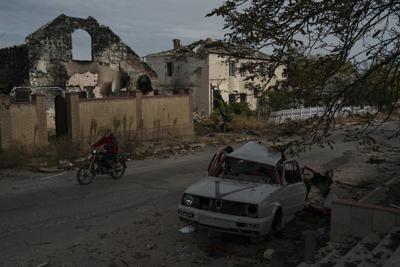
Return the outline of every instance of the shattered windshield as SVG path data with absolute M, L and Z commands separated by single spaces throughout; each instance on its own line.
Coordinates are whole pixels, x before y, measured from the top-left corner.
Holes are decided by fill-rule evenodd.
M 262 183 L 275 184 L 276 182 L 276 175 L 275 168 L 272 166 L 262 164 L 244 160 L 240 159 L 226 157 L 224 164 L 223 178 L 228 179 L 233 179 L 243 181 Z

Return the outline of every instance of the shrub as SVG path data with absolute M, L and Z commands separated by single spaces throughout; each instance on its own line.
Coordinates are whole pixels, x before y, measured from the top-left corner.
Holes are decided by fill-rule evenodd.
M 232 112 L 237 115 L 244 115 L 249 116 L 253 114 L 253 113 L 250 108 L 248 103 L 246 102 L 232 102 L 234 103 L 230 103 L 228 107 L 230 110 Z

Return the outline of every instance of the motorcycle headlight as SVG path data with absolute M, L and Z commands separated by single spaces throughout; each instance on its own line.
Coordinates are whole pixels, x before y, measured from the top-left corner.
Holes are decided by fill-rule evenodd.
M 191 195 L 187 194 L 186 193 L 183 197 L 182 201 L 184 205 L 189 206 L 193 206 L 194 204 L 194 197 Z
M 248 205 L 247 207 L 246 214 L 247 212 L 247 216 L 256 218 L 258 215 L 258 209 L 257 205 Z

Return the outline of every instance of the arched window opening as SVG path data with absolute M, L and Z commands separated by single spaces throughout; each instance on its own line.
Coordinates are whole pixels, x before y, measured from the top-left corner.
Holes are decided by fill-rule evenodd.
M 89 33 L 83 30 L 78 29 L 72 33 L 72 58 L 73 60 L 86 61 L 92 61 L 92 41 L 91 37 Z

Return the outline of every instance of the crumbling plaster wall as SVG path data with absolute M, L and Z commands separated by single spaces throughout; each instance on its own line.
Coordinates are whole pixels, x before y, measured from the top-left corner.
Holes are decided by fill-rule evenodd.
M 209 114 L 209 106 L 208 101 L 210 93 L 208 78 L 209 71 L 208 70 L 208 58 L 200 58 L 193 54 L 186 54 L 174 54 L 169 56 L 159 55 L 150 55 L 146 57 L 146 61 L 152 69 L 154 69 L 158 75 L 159 89 L 167 91 L 171 89 L 171 88 L 179 90 L 186 89 L 190 89 L 192 92 L 194 110 L 204 113 Z M 172 76 L 168 76 L 167 65 L 170 61 L 173 65 L 173 71 Z
M 235 76 L 229 76 L 229 68 L 228 57 L 216 54 L 209 54 L 209 75 L 210 83 L 216 86 L 221 90 L 221 94 L 225 101 L 229 102 L 229 94 L 236 93 L 243 93 L 247 94 L 247 101 L 253 110 L 257 108 L 257 99 L 254 95 L 254 93 L 246 88 L 246 76 L 241 77 L 240 70 L 241 65 L 244 64 L 255 61 L 255 59 L 236 59 L 236 72 Z M 284 79 L 283 74 L 284 67 L 282 66 L 277 68 L 276 73 L 275 71 L 276 78 L 271 79 L 267 86 L 268 87 L 275 85 L 277 81 Z M 259 80 L 255 80 L 253 84 L 259 84 L 262 82 Z M 241 100 L 237 100 L 238 102 Z
M 24 43 L 23 45 L 16 46 L 0 49 L 0 93 L 4 93 L 8 94 L 14 86 L 18 86 L 23 84 L 29 80 L 28 55 L 28 48 Z
M 246 100 L 249 104 L 251 109 L 256 109 L 257 105 L 257 99 L 254 95 L 254 93 L 246 88 L 246 84 L 245 77 L 241 77 L 240 70 L 240 66 L 256 59 L 236 59 L 237 71 L 235 76 L 229 76 L 229 57 L 214 53 L 209 53 L 205 56 L 194 53 L 180 53 L 172 51 L 170 54 L 156 54 L 147 56 L 146 61 L 157 73 L 159 78 L 160 88 L 171 89 L 169 88 L 182 89 L 188 88 L 193 90 L 194 110 L 208 115 L 212 113 L 213 106 L 212 87 L 219 88 L 221 94 L 225 101 L 229 102 L 229 94 L 236 93 L 244 93 L 248 96 Z M 277 80 L 284 79 L 283 74 L 284 67 L 279 67 L 276 71 L 276 78 L 272 79 L 268 85 L 269 86 L 275 85 Z M 173 63 L 173 75 L 168 77 L 167 66 L 168 61 Z M 256 79 L 255 84 L 262 82 Z
M 84 73 L 91 70 L 101 67 L 103 71 L 99 71 L 99 83 L 103 84 L 108 83 L 112 84 L 112 78 L 115 77 L 114 73 L 123 70 L 130 76 L 130 89 L 134 89 L 137 78 L 141 75 L 148 75 L 151 79 L 156 79 L 156 73 L 148 66 L 140 60 L 139 56 L 120 40 L 120 38 L 107 27 L 99 24 L 92 16 L 86 19 L 71 17 L 64 15 L 60 15 L 55 19 L 28 36 L 26 39 L 29 57 L 29 73 L 31 86 L 56 86 L 65 87 L 67 80 L 73 75 L 77 73 Z M 78 61 L 73 61 L 72 48 L 72 33 L 79 29 L 88 32 L 91 37 L 92 43 L 92 62 Z M 106 75 L 103 73 L 112 73 L 112 75 Z

